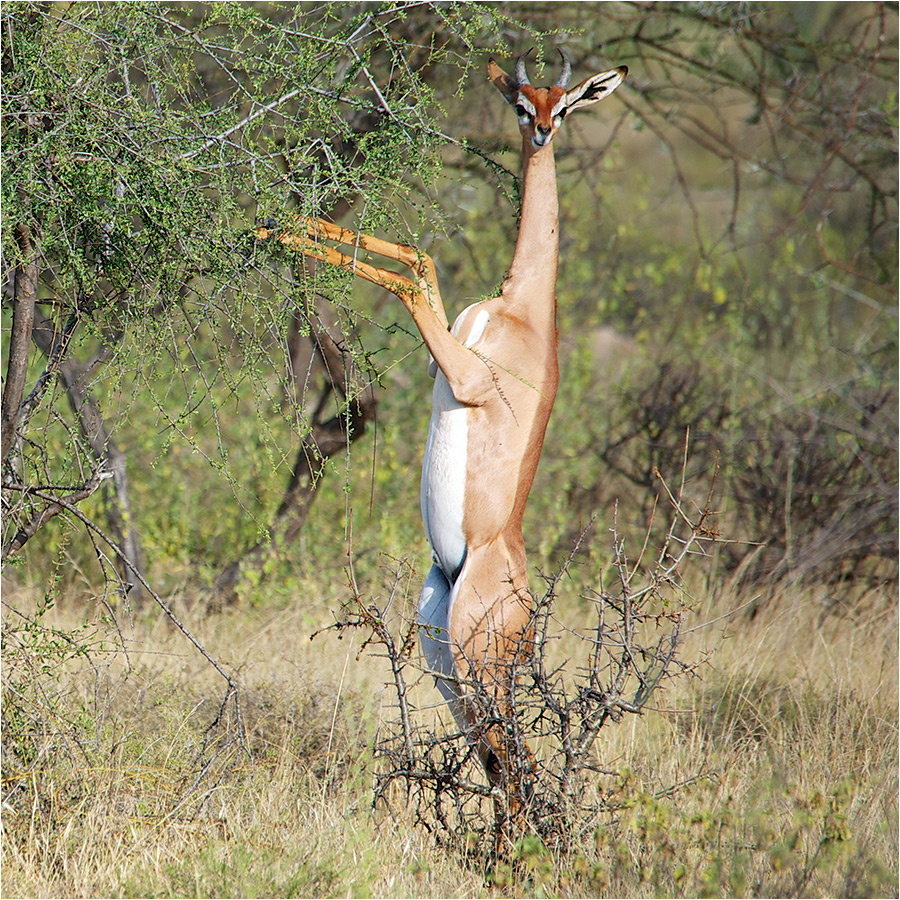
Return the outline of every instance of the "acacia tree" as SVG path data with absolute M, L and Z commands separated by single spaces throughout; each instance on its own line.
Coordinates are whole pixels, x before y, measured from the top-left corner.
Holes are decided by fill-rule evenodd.
M 419 8 L 415 30 L 405 22 L 405 4 L 386 4 L 354 14 L 328 5 L 320 7 L 234 5 L 183 10 L 152 3 L 61 7 L 37 3 L 9 4 L 3 11 L 4 211 L 3 246 L 7 305 L 12 309 L 3 420 L 4 559 L 18 552 L 52 517 L 70 512 L 108 482 L 109 530 L 125 584 L 141 586 L 130 567 L 141 567 L 141 552 L 129 503 L 125 457 L 115 444 L 128 418 L 114 398 L 128 380 L 157 400 L 164 427 L 199 448 L 200 440 L 187 420 L 198 406 L 212 401 L 215 382 L 229 379 L 234 356 L 253 379 L 261 403 L 271 388 L 255 361 L 306 387 L 307 372 L 293 371 L 288 336 L 309 338 L 326 367 L 326 392 L 307 419 L 305 388 L 290 412 L 304 441 L 284 504 L 293 506 L 297 480 L 314 487 L 323 459 L 360 434 L 374 411 L 370 400 L 357 399 L 366 382 L 348 308 L 321 320 L 303 269 L 271 262 L 252 242 L 254 221 L 283 221 L 295 214 L 322 214 L 363 195 L 359 218 L 373 227 L 396 218 L 394 190 L 413 173 L 428 188 L 438 168 L 439 132 L 431 119 L 432 95 L 419 73 L 435 63 L 449 39 L 467 40 L 466 9 Z M 154 378 L 164 357 L 176 376 L 192 382 L 183 410 L 171 410 Z M 429 47 L 411 41 L 439 24 L 444 34 Z M 210 463 L 226 468 L 228 448 L 219 442 Z M 67 395 L 74 417 L 70 420 L 59 403 Z M 214 345 L 213 359 L 205 358 L 204 338 Z
M 2 11 L 4 327 L 8 327 L 2 426 L 3 563 L 26 557 L 37 534 L 57 544 L 60 561 L 75 538 L 100 561 L 105 587 L 100 599 L 112 613 L 116 594 L 149 593 L 228 685 L 200 753 L 199 769 L 207 774 L 245 746 L 238 682 L 193 637 L 145 576 L 136 525 L 166 518 L 165 492 L 154 491 L 152 516 L 129 501 L 128 475 L 154 478 L 146 460 L 121 448 L 136 443 L 128 406 L 155 407 L 151 457 L 168 444 L 180 441 L 222 474 L 222 492 L 203 513 L 247 496 L 230 464 L 235 448 L 219 427 L 223 404 L 250 394 L 260 413 L 254 422 L 265 431 L 270 416 L 288 421 L 295 437 L 277 452 L 283 457 L 300 442 L 282 507 L 268 538 L 276 543 L 300 529 L 326 458 L 360 435 L 373 413 L 370 366 L 355 334 L 355 310 L 333 289 L 330 310 L 319 307 L 323 283 L 341 287 L 333 278 L 314 279 L 297 258 L 277 257 L 254 240 L 257 221 L 288 224 L 297 215 L 323 214 L 360 196 L 359 221 L 395 228 L 413 195 L 427 211 L 442 139 L 431 118 L 433 94 L 419 74 L 443 56 L 446 39 L 468 42 L 470 9 L 400 3 L 357 9 L 336 6 L 223 4 L 182 7 L 149 2 L 132 4 L 7 3 Z M 87 648 L 78 635 L 59 634 L 42 618 L 53 598 L 56 564 L 47 577 L 47 600 L 26 613 L 10 602 L 4 624 L 4 774 L 39 769 L 47 746 L 79 753 L 78 730 L 42 686 Z M 300 370 L 303 341 L 323 360 L 324 376 Z M 108 515 L 102 523 L 96 501 L 105 490 Z M 415 29 L 406 20 L 407 6 L 419 13 Z M 422 43 L 440 23 L 445 37 Z

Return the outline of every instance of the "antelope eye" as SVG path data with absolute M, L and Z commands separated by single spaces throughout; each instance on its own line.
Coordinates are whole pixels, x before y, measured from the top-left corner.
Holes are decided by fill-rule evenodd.
M 529 115 L 527 111 L 523 105 L 517 104 L 515 107 L 515 111 L 518 117 L 525 118 Z

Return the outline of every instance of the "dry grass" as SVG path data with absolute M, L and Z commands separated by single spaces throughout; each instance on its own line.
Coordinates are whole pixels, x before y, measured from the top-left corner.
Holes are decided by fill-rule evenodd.
M 428 834 L 416 828 L 399 792 L 390 815 L 371 809 L 374 764 L 370 750 L 377 730 L 394 717 L 385 666 L 369 654 L 357 659 L 360 639 L 325 634 L 310 642 L 315 612 L 234 609 L 205 620 L 187 609 L 183 614 L 214 656 L 240 678 L 246 733 L 245 748 L 227 721 L 204 758 L 221 751 L 198 782 L 205 731 L 225 693 L 221 681 L 167 624 L 148 617 L 127 630 L 131 670 L 125 671 L 122 653 L 99 653 L 67 663 L 65 675 L 42 684 L 45 720 L 52 710 L 54 724 L 39 734 L 4 720 L 3 896 L 595 896 L 710 895 L 897 896 L 897 608 L 893 591 L 873 596 L 852 615 L 821 617 L 822 598 L 810 590 L 775 596 L 751 621 L 745 612 L 719 619 L 742 600 L 722 592 L 702 609 L 687 639 L 684 657 L 715 651 L 700 680 L 682 681 L 661 695 L 659 710 L 602 731 L 596 749 L 604 768 L 622 772 L 593 785 L 607 800 L 606 827 L 557 860 L 527 842 L 520 847 L 518 871 L 500 866 L 486 874 L 483 860 L 438 849 Z M 6 634 L 4 688 L 15 683 L 18 635 Z M 55 626 L 71 629 L 80 612 L 72 597 L 70 607 L 51 611 Z M 570 620 L 584 612 L 575 598 L 561 599 L 561 615 Z M 435 699 L 424 681 L 413 699 L 424 707 Z M 323 625 L 337 600 L 315 603 Z M 39 764 L 27 757 L 29 747 L 45 754 Z

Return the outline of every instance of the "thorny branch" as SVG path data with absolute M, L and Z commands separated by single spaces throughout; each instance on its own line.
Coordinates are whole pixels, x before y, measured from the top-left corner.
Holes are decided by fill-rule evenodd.
M 672 515 L 659 549 L 642 568 L 650 530 L 637 563 L 630 563 L 615 521 L 611 530 L 614 579 L 582 594 L 594 610 L 594 626 L 587 631 L 562 621 L 557 610 L 557 592 L 593 523 L 586 528 L 559 571 L 546 579 L 546 592 L 535 600 L 533 656 L 516 686 L 513 702 L 504 715 L 476 679 L 460 680 L 462 688 L 485 713 L 474 734 L 463 736 L 454 725 L 445 733 L 434 729 L 432 707 L 416 708 L 410 697 L 409 685 L 422 679 L 423 669 L 411 654 L 420 627 L 413 621 L 388 617 L 410 572 L 404 561 L 392 571 L 387 602 L 376 603 L 360 595 L 351 561 L 347 570 L 351 593 L 343 618 L 329 628 L 339 631 L 362 628 L 367 635 L 361 651 L 373 646 L 389 663 L 398 719 L 375 746 L 384 766 L 376 781 L 374 802 L 389 807 L 397 795 L 391 789 L 397 784 L 416 811 L 417 821 L 442 844 L 463 842 L 481 834 L 485 847 L 494 846 L 496 821 L 485 808 L 485 800 L 498 798 L 484 779 L 472 743 L 481 729 L 503 727 L 513 748 L 524 738 L 537 743 L 543 760 L 535 776 L 524 756 L 509 763 L 536 781 L 526 817 L 527 828 L 563 848 L 586 828 L 593 828 L 607 807 L 602 794 L 586 790 L 591 772 L 615 776 L 601 767 L 593 746 L 603 725 L 620 723 L 625 715 L 643 715 L 652 699 L 675 677 L 694 675 L 704 660 L 684 660 L 679 657 L 684 618 L 692 606 L 680 570 L 690 555 L 701 555 L 718 536 L 710 523 L 714 476 L 705 507 L 689 517 L 683 500 L 684 483 L 673 489 L 656 473 Z
M 31 486 L 11 484 L 4 485 L 4 489 L 46 499 L 46 505 L 29 518 L 3 547 L 2 552 L 3 557 L 16 553 L 51 519 L 64 512 L 72 505 L 89 497 L 98 489 L 103 481 L 112 477 L 112 473 L 105 471 L 101 463 L 83 486 L 68 488 L 70 492 L 64 502 L 54 494 L 61 488 L 53 486 Z

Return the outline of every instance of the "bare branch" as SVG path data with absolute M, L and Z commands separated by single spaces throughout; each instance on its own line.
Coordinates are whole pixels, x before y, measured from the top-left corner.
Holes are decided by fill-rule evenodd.
M 71 492 L 65 499 L 65 504 L 60 498 L 50 499 L 53 495 L 49 491 L 59 489 L 40 486 L 28 486 L 9 483 L 4 486 L 4 490 L 19 492 L 48 500 L 47 504 L 17 531 L 15 535 L 3 547 L 2 554 L 3 558 L 16 553 L 45 525 L 53 518 L 65 511 L 69 505 L 74 505 L 95 493 L 104 480 L 112 478 L 112 473 L 105 471 L 101 462 L 86 484 L 78 488 L 70 488 Z

